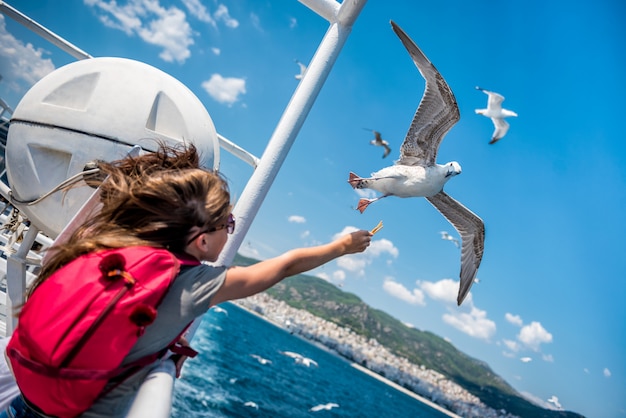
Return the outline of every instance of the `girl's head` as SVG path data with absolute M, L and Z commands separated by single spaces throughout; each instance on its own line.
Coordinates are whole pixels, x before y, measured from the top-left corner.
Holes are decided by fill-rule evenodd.
M 191 144 L 177 149 L 161 144 L 158 151 L 135 157 L 129 157 L 111 163 L 99 162 L 100 172 L 97 179 L 91 179 L 90 184 L 100 185 L 101 210 L 75 231 L 66 242 L 52 248 L 52 255 L 44 267 L 34 287 L 63 265 L 82 254 L 103 249 L 139 245 L 145 245 L 166 248 L 175 253 L 182 253 L 187 249 L 191 238 L 202 231 L 221 230 L 231 212 L 230 194 L 227 183 L 219 173 L 199 168 L 199 158 L 196 148 Z M 222 242 L 213 240 L 213 253 L 219 254 L 226 239 Z

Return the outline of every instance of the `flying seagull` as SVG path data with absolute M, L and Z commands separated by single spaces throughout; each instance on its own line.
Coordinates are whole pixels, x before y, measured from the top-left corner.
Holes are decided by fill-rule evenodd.
M 459 240 L 449 234 L 447 231 L 440 231 L 441 237 L 441 239 L 446 240 L 453 242 L 456 247 L 459 248 Z
M 462 171 L 456 160 L 442 165 L 436 163 L 437 151 L 443 137 L 460 118 L 458 106 L 451 90 L 438 71 L 406 33 L 392 21 L 391 26 L 408 51 L 419 71 L 426 81 L 425 91 L 400 150 L 400 159 L 393 165 L 382 169 L 372 174 L 370 178 L 362 178 L 351 171 L 348 181 L 354 189 L 373 189 L 383 194 L 375 199 L 360 199 L 357 208 L 361 213 L 373 202 L 387 196 L 408 197 L 425 197 L 455 228 L 461 236 L 461 259 L 460 286 L 457 300 L 458 306 L 462 303 L 471 288 L 483 255 L 484 245 L 484 223 L 480 218 L 444 192 L 443 187 L 448 180 Z
M 300 73 L 295 75 L 294 77 L 299 80 L 303 78 L 305 71 L 306 73 L 307 67 L 307 66 L 298 60 L 296 58 L 294 61 L 299 65 L 300 69 Z
M 330 410 L 335 407 L 339 407 L 339 405 L 335 403 L 329 403 L 325 404 L 320 404 L 313 407 L 308 410 L 312 412 L 317 412 L 323 410 Z
M 363 128 L 370 131 L 374 134 L 375 138 L 370 141 L 370 145 L 380 146 L 384 147 L 384 153 L 382 158 L 384 158 L 388 156 L 391 151 L 388 141 L 384 140 L 381 135 L 378 131 L 366 128 Z
M 272 361 L 268 359 L 266 359 L 256 354 L 250 354 L 250 356 L 256 359 L 259 363 L 263 365 L 270 364 L 272 363 Z
M 296 364 L 301 364 L 305 366 L 310 367 L 311 365 L 318 366 L 318 363 L 312 359 L 305 357 L 298 353 L 287 351 L 279 351 L 281 355 L 282 354 L 291 358 L 293 358 Z
M 475 109 L 476 114 L 480 114 L 490 118 L 494 124 L 495 128 L 492 138 L 489 144 L 493 144 L 505 136 L 509 128 L 509 124 L 505 121 L 504 117 L 515 117 L 519 116 L 515 112 L 502 108 L 502 103 L 505 97 L 497 93 L 486 90 L 477 86 L 476 89 L 482 91 L 488 95 L 488 103 L 486 109 Z

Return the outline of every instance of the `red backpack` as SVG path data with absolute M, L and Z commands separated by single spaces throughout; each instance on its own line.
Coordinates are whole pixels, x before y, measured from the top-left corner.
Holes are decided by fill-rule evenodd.
M 180 269 L 180 264 L 197 265 L 197 260 L 179 259 L 166 250 L 139 246 L 95 252 L 78 257 L 55 272 L 37 288 L 22 308 L 18 325 L 6 349 L 18 385 L 25 398 L 48 415 L 63 417 L 77 416 L 89 408 L 102 392 L 106 384 L 113 378 L 127 375 L 154 361 L 167 350 L 144 358 L 122 368 L 121 363 L 147 326 L 153 322 L 157 314 L 157 308 Z M 173 348 L 177 338 L 168 348 L 183 354 L 192 356 L 196 353 Z

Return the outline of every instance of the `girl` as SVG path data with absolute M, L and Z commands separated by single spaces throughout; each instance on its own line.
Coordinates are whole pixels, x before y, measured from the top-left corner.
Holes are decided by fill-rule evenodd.
M 136 157 L 128 157 L 113 163 L 99 162 L 100 174 L 85 180 L 90 184 L 100 186 L 101 210 L 71 234 L 67 241 L 50 249 L 51 253 L 40 274 L 28 291 L 29 296 L 56 270 L 81 255 L 100 250 L 132 246 L 148 246 L 166 249 L 182 257 L 192 257 L 200 261 L 216 261 L 235 225 L 228 186 L 220 174 L 199 168 L 199 157 L 195 147 L 174 148 L 161 145 L 159 151 Z M 122 364 L 127 364 L 168 347 L 192 320 L 204 314 L 210 307 L 226 301 L 243 298 L 263 291 L 286 278 L 315 268 L 340 256 L 364 251 L 370 244 L 372 234 L 364 229 L 344 236 L 328 244 L 291 250 L 277 257 L 246 267 L 211 266 L 204 264 L 182 269 L 159 307 L 156 319 L 139 339 Z M 105 389 L 104 394 L 81 416 L 86 417 L 117 417 L 125 415 L 138 389 L 151 367 L 147 366 L 123 381 Z M 36 417 L 47 415 L 19 395 L 0 417 Z M 178 373 L 185 358 L 181 358 L 177 363 Z

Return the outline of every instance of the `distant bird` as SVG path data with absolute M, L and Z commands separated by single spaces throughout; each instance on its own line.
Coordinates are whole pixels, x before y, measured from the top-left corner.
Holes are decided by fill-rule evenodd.
M 272 363 L 272 361 L 268 359 L 266 359 L 256 354 L 251 354 L 250 356 L 256 359 L 259 363 L 263 365 L 270 364 Z
M 475 109 L 476 114 L 480 114 L 487 117 L 490 117 L 495 127 L 491 140 L 488 144 L 493 144 L 505 136 L 509 128 L 509 124 L 505 121 L 504 117 L 515 117 L 519 116 L 515 112 L 502 108 L 502 102 L 504 101 L 504 97 L 500 94 L 483 89 L 477 86 L 476 89 L 482 91 L 488 95 L 488 103 L 486 109 Z
M 305 357 L 298 353 L 287 351 L 280 351 L 280 353 L 291 358 L 293 358 L 296 364 L 301 364 L 306 366 L 309 367 L 312 365 L 318 367 L 318 363 L 315 361 L 309 358 Z
M 357 208 L 362 213 L 372 202 L 388 196 L 407 197 L 425 197 L 458 231 L 462 239 L 461 256 L 460 287 L 456 302 L 460 305 L 471 288 L 483 255 L 484 245 L 484 223 L 480 218 L 444 192 L 443 187 L 448 180 L 462 171 L 460 165 L 455 161 L 442 165 L 435 163 L 439 145 L 443 137 L 460 118 L 458 106 L 451 90 L 441 75 L 412 40 L 392 20 L 391 25 L 409 53 L 421 74 L 426 79 L 426 87 L 415 115 L 401 147 L 400 158 L 393 166 L 386 167 L 372 174 L 371 178 L 362 178 L 351 171 L 348 180 L 351 186 L 356 189 L 373 189 L 383 194 L 375 199 L 360 199 Z M 406 223 L 412 223 L 413 219 L 407 215 Z
M 308 411 L 315 412 L 322 410 L 330 410 L 335 407 L 339 407 L 339 405 L 335 403 L 326 403 L 328 404 L 323 404 L 317 405 L 309 409 L 311 410 Z
M 449 234 L 447 231 L 440 231 L 441 237 L 444 240 L 448 240 L 454 243 L 457 248 L 459 248 L 459 240 L 450 235 Z
M 249 407 L 256 409 L 259 409 L 259 405 L 252 401 L 248 401 L 244 403 L 244 406 Z
M 210 310 L 212 310 L 218 313 L 222 313 L 228 316 L 228 314 L 227 310 L 216 305 L 210 308 Z
M 299 65 L 300 69 L 300 73 L 295 75 L 294 77 L 299 80 L 301 80 L 303 77 L 307 69 L 307 66 L 298 60 L 296 58 L 294 61 Z
M 366 128 L 363 128 L 370 131 L 374 134 L 375 138 L 369 142 L 371 145 L 380 146 L 384 147 L 384 153 L 382 158 L 386 158 L 389 154 L 391 151 L 388 141 L 382 139 L 381 135 L 378 131 Z
M 562 410 L 562 406 L 559 401 L 558 397 L 557 397 L 554 395 L 552 395 L 551 398 L 548 399 L 547 402 L 552 403 L 557 409 Z

